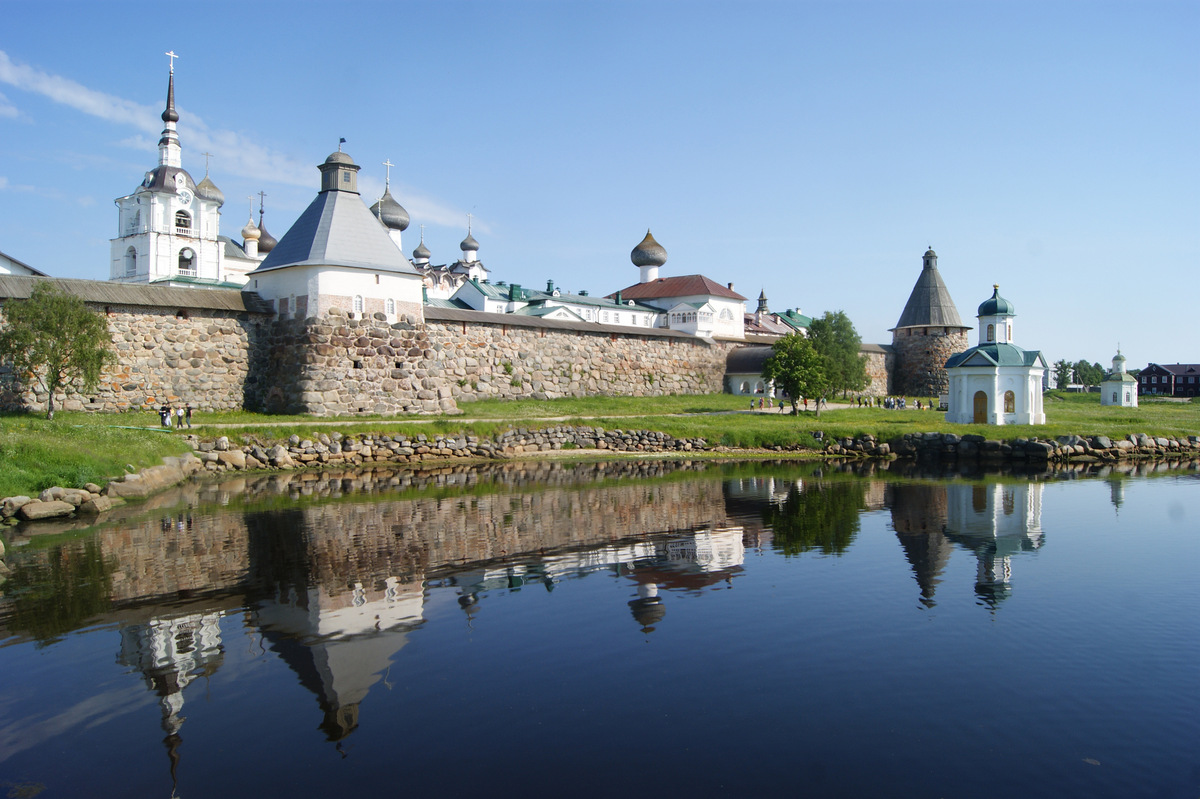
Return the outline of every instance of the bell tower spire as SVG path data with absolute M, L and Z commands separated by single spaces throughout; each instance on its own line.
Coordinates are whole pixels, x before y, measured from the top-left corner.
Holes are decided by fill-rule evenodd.
M 158 144 L 159 152 L 159 166 L 181 167 L 181 147 L 178 137 L 175 124 L 179 118 L 175 107 L 173 62 L 178 56 L 172 51 L 165 53 L 170 59 L 170 67 L 169 82 L 166 107 L 161 116 L 164 123 L 164 129 Z

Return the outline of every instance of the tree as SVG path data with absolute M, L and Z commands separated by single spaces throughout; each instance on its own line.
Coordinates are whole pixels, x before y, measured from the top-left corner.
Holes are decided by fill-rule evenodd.
M 1072 371 L 1072 365 L 1064 359 L 1060 359 L 1053 366 L 1055 378 L 1055 385 L 1057 389 L 1066 390 L 1070 384 Z
M 1086 387 L 1098 385 L 1103 381 L 1104 375 L 1104 369 L 1098 364 L 1090 364 L 1084 360 L 1080 360 L 1073 365 L 1074 378 L 1075 382 Z
M 773 381 L 787 391 L 795 415 L 799 413 L 798 401 L 804 397 L 819 399 L 829 388 L 825 368 L 825 360 L 815 349 L 811 341 L 802 334 L 794 333 L 775 341 L 773 352 L 764 362 L 762 375 L 765 379 Z M 817 402 L 817 416 L 821 411 Z
M 866 372 L 867 357 L 861 354 L 861 338 L 844 311 L 827 312 L 820 318 L 813 320 L 807 331 L 816 351 L 825 359 L 829 390 L 833 392 L 842 391 L 844 397 L 851 391 L 860 391 L 866 388 L 869 382 Z
M 87 308 L 83 300 L 60 290 L 52 282 L 37 282 L 27 300 L 11 300 L 3 306 L 7 325 L 0 333 L 0 361 L 7 360 L 12 364 L 14 380 L 35 391 L 44 391 L 47 395 L 47 419 L 53 419 L 55 394 L 70 389 L 88 391 L 97 386 L 103 367 L 115 358 L 111 350 L 111 337 L 104 318 Z

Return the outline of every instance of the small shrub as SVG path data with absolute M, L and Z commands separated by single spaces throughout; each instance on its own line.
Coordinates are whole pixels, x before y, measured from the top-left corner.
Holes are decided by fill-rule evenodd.
M 519 387 L 523 384 L 519 377 L 513 377 L 510 382 L 510 385 L 514 387 Z
M 506 374 L 511 375 L 514 370 L 513 364 L 508 361 L 502 362 L 502 366 Z

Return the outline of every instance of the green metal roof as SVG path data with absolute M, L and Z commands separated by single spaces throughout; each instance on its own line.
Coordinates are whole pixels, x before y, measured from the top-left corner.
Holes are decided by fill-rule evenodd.
M 945 367 L 950 368 L 964 366 L 1012 366 L 1029 367 L 1040 365 L 1046 367 L 1046 363 L 1040 351 L 1027 351 L 1015 345 L 1004 343 L 993 343 L 974 347 L 950 357 L 946 362 Z

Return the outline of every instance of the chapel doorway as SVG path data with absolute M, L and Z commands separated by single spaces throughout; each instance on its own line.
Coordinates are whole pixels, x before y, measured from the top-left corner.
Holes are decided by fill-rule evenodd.
M 987 424 L 987 394 L 983 391 L 977 391 L 974 396 L 974 415 L 973 422 L 977 424 Z

